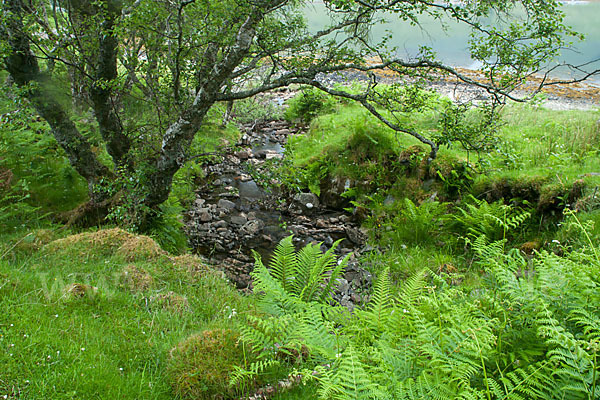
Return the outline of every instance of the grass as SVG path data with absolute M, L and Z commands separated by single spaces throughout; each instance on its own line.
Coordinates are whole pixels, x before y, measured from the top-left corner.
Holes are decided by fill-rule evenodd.
M 186 337 L 207 327 L 231 325 L 231 309 L 247 310 L 251 301 L 242 296 L 217 274 L 197 268 L 200 262 L 193 258 L 172 258 L 166 255 L 147 258 L 140 257 L 133 264 L 117 251 L 117 242 L 127 242 L 113 234 L 95 242 L 74 240 L 70 237 L 36 252 L 22 242 L 14 246 L 19 235 L 1 238 L 4 257 L 0 261 L 0 359 L 0 396 L 41 399 L 100 398 L 172 398 L 171 382 L 165 373 L 170 350 Z M 124 271 L 133 265 L 139 271 L 145 271 L 153 278 L 150 285 L 131 284 L 124 277 Z M 185 307 L 170 307 L 171 302 L 165 300 L 167 294 L 186 298 Z M 76 294 L 67 291 L 75 283 L 87 285 L 89 291 Z
M 241 362 L 235 340 L 243 314 L 254 313 L 254 297 L 242 295 L 194 255 L 171 256 L 149 239 L 117 229 L 73 233 L 54 226 L 33 230 L 33 223 L 25 221 L 0 235 L 0 398 L 128 398 L 169 399 L 179 395 L 203 393 L 200 381 L 200 392 L 176 384 L 194 385 L 210 365 L 218 363 L 221 387 L 229 370 L 221 362 Z M 380 247 L 364 258 L 362 264 L 377 273 L 388 268 L 397 286 L 425 266 L 454 286 L 460 285 L 466 290 L 479 287 L 483 279 L 465 242 L 457 238 L 466 232 L 453 231 L 439 215 L 453 210 L 459 203 L 444 204 L 428 203 L 431 209 L 416 207 L 411 211 L 401 198 L 418 192 L 421 202 L 443 187 L 440 183 L 426 189 L 423 175 L 402 179 L 405 173 L 394 165 L 399 158 L 418 170 L 414 138 L 399 136 L 383 126 L 359 106 L 339 104 L 333 112 L 315 117 L 308 135 L 291 138 L 289 147 L 293 168 L 326 166 L 328 172 L 376 182 L 398 181 L 397 185 L 370 194 L 370 205 L 375 211 L 369 222 L 372 244 Z M 600 172 L 598 112 L 555 111 L 512 105 L 504 110 L 499 151 L 484 156 L 486 175 L 475 182 L 473 190 L 485 191 L 488 186 L 503 180 L 519 183 L 518 190 L 535 190 L 546 193 L 583 178 L 590 191 L 600 183 L 600 178 L 591 172 Z M 524 229 L 530 231 L 516 235 L 513 246 L 567 249 L 587 243 L 571 216 L 554 227 L 531 220 Z M 205 126 L 195 142 L 193 152 L 200 153 L 237 140 L 238 131 L 228 127 L 221 131 L 216 122 Z M 600 217 L 597 198 L 586 191 L 585 205 L 577 215 L 594 241 L 600 236 Z M 201 173 L 191 163 L 177 174 L 173 196 L 185 202 L 193 191 L 193 177 Z M 275 395 L 275 399 L 315 398 L 315 386 L 299 386 Z M 440 150 L 440 166 L 468 158 L 466 153 L 455 148 Z M 416 114 L 412 122 L 424 130 L 432 130 L 434 117 L 427 113 Z M 183 348 L 215 349 L 206 358 L 173 349 Z M 44 187 L 31 185 L 32 202 L 37 205 Z M 230 346 L 220 352 L 220 343 L 204 339 L 222 335 Z M 397 202 L 384 208 L 388 189 Z M 38 168 L 42 158 L 26 159 Z M 28 143 L 36 149 L 43 135 Z M 43 178 L 54 184 L 58 174 Z M 15 167 L 15 171 L 27 178 L 29 173 Z M 10 216 L 10 210 L 0 205 L 0 212 Z M 55 201 L 42 206 L 52 211 Z M 463 187 L 458 197 L 469 192 Z M 179 379 L 183 374 L 192 380 Z
M 497 152 L 489 156 L 492 168 L 491 177 L 500 176 L 535 176 L 548 177 L 555 182 L 563 182 L 583 178 L 591 185 L 600 185 L 600 177 L 587 174 L 600 172 L 600 160 L 598 152 L 600 141 L 600 111 L 580 111 L 576 110 L 562 111 L 551 110 L 523 105 L 513 105 L 506 108 L 503 114 L 504 125 L 499 132 L 502 142 Z

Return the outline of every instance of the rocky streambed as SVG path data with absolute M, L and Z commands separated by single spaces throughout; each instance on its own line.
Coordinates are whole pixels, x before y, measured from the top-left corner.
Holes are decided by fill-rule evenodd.
M 300 128 L 294 127 L 285 121 L 271 121 L 258 125 L 244 126 L 241 141 L 217 160 L 205 164 L 206 177 L 199 186 L 196 200 L 187 213 L 186 230 L 194 251 L 208 258 L 209 262 L 220 266 L 229 278 L 240 289 L 248 288 L 251 284 L 250 274 L 254 265 L 253 251 L 259 254 L 266 264 L 272 251 L 282 238 L 292 234 L 298 248 L 309 243 L 321 243 L 323 252 L 340 240 L 335 252 L 341 257 L 350 254 L 348 265 L 344 277 L 339 279 L 335 295 L 336 300 L 350 308 L 366 300 L 365 294 L 372 283 L 372 275 L 360 266 L 358 259 L 362 253 L 371 249 L 365 245 L 366 236 L 353 216 L 340 208 L 339 193 L 324 191 L 320 198 L 312 193 L 292 193 L 281 189 L 277 181 L 271 180 L 264 188 L 254 180 L 251 172 L 262 171 L 268 176 L 268 169 L 284 157 L 284 149 L 289 136 L 302 133 Z M 340 183 L 334 182 L 324 186 L 339 190 Z

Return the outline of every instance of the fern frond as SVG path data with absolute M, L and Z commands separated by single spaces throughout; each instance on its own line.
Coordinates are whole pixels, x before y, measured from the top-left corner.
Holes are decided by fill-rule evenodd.
M 298 261 L 293 243 L 293 236 L 291 235 L 281 240 L 273 251 L 273 255 L 269 265 L 271 269 L 271 275 L 280 282 L 285 291 L 290 291 L 292 286 L 290 281 L 293 279 Z
M 323 377 L 320 382 L 321 385 L 318 391 L 319 395 L 322 399 L 345 400 L 355 400 L 376 399 L 388 397 L 370 378 L 365 370 L 365 366 L 360 360 L 353 346 L 349 345 L 340 356 L 338 364 Z

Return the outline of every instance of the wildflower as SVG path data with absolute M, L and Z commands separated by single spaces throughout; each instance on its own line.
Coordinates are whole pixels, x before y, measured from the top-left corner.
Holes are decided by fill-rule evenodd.
M 555 239 L 551 241 L 553 242 L 551 243 L 555 243 L 560 244 L 560 241 L 559 241 Z
M 85 351 L 85 348 L 83 347 L 82 346 L 81 351 Z

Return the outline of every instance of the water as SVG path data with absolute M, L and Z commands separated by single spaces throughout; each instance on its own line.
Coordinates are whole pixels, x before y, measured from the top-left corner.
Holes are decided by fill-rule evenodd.
M 413 59 L 419 54 L 419 46 L 430 46 L 444 63 L 457 67 L 477 68 L 479 66 L 469 57 L 468 42 L 470 31 L 467 27 L 448 20 L 446 29 L 442 29 L 439 22 L 430 17 L 424 17 L 419 20 L 420 26 L 412 26 L 389 15 L 387 23 L 375 26 L 372 30 L 372 38 L 376 41 L 391 31 L 393 39 L 387 44 L 391 47 L 396 47 L 398 55 L 407 59 Z M 600 1 L 564 1 L 565 24 L 571 26 L 577 31 L 584 34 L 586 38 L 583 42 L 579 42 L 564 50 L 558 61 L 579 65 L 600 59 Z M 328 16 L 322 4 L 313 4 L 305 9 L 310 29 L 315 30 L 321 29 L 328 22 Z M 586 67 L 590 69 L 600 69 L 600 60 Z M 565 70 L 560 72 L 560 77 L 570 77 L 571 73 Z M 596 77 L 592 81 L 600 85 L 600 77 Z

